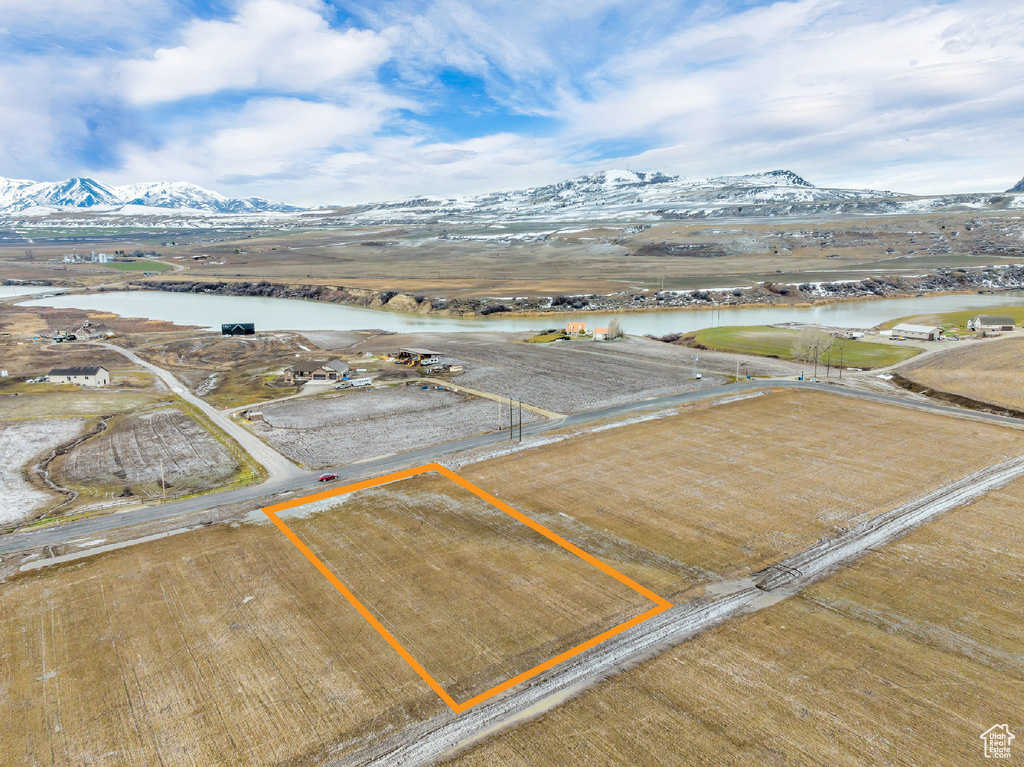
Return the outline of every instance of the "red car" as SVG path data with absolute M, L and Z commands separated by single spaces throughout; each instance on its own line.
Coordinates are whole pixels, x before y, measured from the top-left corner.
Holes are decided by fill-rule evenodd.
M 320 476 L 318 481 L 323 482 L 332 481 L 338 478 L 338 474 L 329 473 L 331 474 L 324 474 Z

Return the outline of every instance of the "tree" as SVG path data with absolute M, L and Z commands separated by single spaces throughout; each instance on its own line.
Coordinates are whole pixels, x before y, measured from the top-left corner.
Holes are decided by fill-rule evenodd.
M 612 340 L 624 337 L 625 333 L 618 318 L 613 318 L 613 320 L 609 323 L 607 339 Z
M 811 362 L 821 361 L 822 355 L 826 353 L 834 341 L 834 337 L 826 331 L 813 328 L 803 328 L 794 341 L 792 347 L 793 358 L 798 361 Z

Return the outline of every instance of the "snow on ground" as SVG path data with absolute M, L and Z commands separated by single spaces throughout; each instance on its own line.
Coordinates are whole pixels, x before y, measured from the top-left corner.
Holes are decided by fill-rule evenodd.
M 35 511 L 50 501 L 53 496 L 31 485 L 24 477 L 23 470 L 33 458 L 75 438 L 84 432 L 86 421 L 77 419 L 36 419 L 21 421 L 0 421 L 0 484 L 3 488 L 3 496 L 0 500 L 0 525 L 8 525 L 26 520 Z

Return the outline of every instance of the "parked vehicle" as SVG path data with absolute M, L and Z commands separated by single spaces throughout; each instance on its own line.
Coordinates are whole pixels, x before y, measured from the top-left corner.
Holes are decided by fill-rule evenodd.
M 319 477 L 318 481 L 323 482 L 332 481 L 338 479 L 338 475 L 333 473 L 324 474 Z

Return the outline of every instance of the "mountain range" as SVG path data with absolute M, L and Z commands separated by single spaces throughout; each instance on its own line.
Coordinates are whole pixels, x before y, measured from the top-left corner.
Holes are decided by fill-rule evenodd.
M 124 206 L 139 206 L 177 210 L 194 210 L 223 213 L 250 213 L 272 211 L 289 212 L 301 210 L 299 207 L 271 202 L 259 197 L 231 198 L 189 183 L 181 182 L 164 182 L 144 183 L 121 186 L 108 186 L 90 178 L 77 177 L 57 182 L 41 182 L 0 177 L 0 212 L 19 212 L 37 208 L 73 209 L 90 208 L 120 208 Z
M 817 187 L 789 169 L 744 175 L 708 177 L 692 177 L 627 170 L 605 170 L 552 184 L 508 191 L 453 197 L 429 196 L 340 207 L 323 205 L 313 209 L 272 202 L 259 197 L 231 198 L 187 182 L 162 182 L 109 186 L 90 178 L 73 178 L 55 183 L 0 178 L 0 215 L 38 215 L 78 213 L 77 218 L 133 224 L 158 215 L 199 223 L 195 216 L 203 214 L 213 222 L 234 213 L 242 225 L 259 223 L 289 213 L 301 214 L 305 222 L 329 224 L 447 224 L 497 225 L 504 221 L 637 220 L 684 218 L 766 217 L 828 213 L 871 214 L 921 213 L 954 207 L 1024 207 L 1024 198 L 1007 198 L 994 194 L 946 195 L 922 197 L 881 190 Z M 1024 179 L 1008 192 L 1024 192 Z

